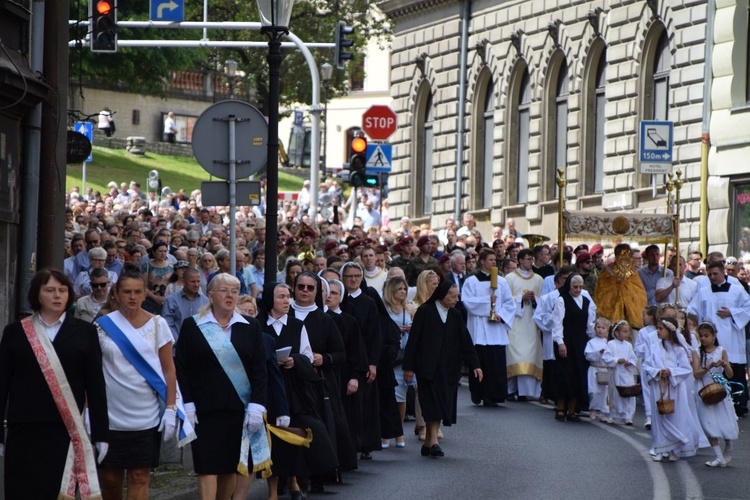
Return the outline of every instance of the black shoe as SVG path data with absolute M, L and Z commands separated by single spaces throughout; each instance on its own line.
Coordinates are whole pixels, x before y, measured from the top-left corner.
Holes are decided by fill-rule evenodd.
M 294 491 L 290 492 L 291 498 L 293 500 L 305 500 L 305 496 L 302 492 L 302 491 L 297 490 L 299 491 Z
M 555 414 L 555 420 L 560 421 L 564 421 L 565 419 L 565 414 L 563 411 L 557 410 Z
M 425 446 L 421 446 L 421 448 L 420 450 L 421 456 L 430 456 L 430 448 L 429 448 Z
M 569 414 L 567 417 L 567 421 L 572 422 L 581 422 L 581 418 L 576 414 Z
M 444 457 L 444 453 L 440 447 L 439 445 L 435 444 L 429 448 L 429 455 L 434 458 L 440 457 Z
M 372 453 L 370 452 L 362 452 L 360 455 L 360 459 L 363 460 L 372 460 Z
M 471 400 L 473 404 L 478 405 L 481 403 L 481 397 L 472 392 L 471 395 Z
M 517 401 L 517 397 L 514 395 L 509 395 L 506 399 L 511 402 L 515 402 Z
M 483 404 L 483 406 L 488 407 L 497 407 L 498 405 L 499 404 L 491 400 L 485 400 Z
M 528 400 L 529 399 L 525 396 L 518 396 L 517 401 L 522 402 L 527 402 Z
M 319 494 L 325 493 L 324 486 L 322 482 L 316 481 L 311 481 L 310 486 L 310 490 L 309 488 L 310 493 L 314 493 Z

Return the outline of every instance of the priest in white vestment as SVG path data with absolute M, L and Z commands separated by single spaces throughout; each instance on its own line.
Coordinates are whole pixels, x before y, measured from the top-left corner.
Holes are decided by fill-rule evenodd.
M 534 257 L 533 251 L 529 249 L 522 249 L 518 255 L 518 269 L 505 276 L 516 304 L 516 318 L 512 327 L 509 332 L 509 344 L 507 350 L 506 360 L 509 394 L 517 394 L 518 399 L 522 401 L 532 398 L 539 398 L 541 391 L 542 369 L 542 343 L 538 328 L 533 317 L 540 298 L 544 279 L 533 271 Z
M 516 306 L 506 280 L 498 275 L 497 280 L 497 289 L 493 292 L 490 286 L 492 268 L 496 266 L 496 257 L 492 249 L 484 248 L 479 253 L 479 271 L 466 279 L 462 288 L 462 300 L 467 310 L 467 325 L 480 360 L 480 366 L 484 376 L 481 382 L 473 376 L 470 377 L 470 391 L 473 404 L 479 404 L 483 402 L 485 406 L 495 406 L 499 403 L 504 402 L 507 396 L 506 349 L 508 342 L 508 332 L 513 326 L 516 313 Z M 498 321 L 490 321 L 491 305 L 494 300 Z

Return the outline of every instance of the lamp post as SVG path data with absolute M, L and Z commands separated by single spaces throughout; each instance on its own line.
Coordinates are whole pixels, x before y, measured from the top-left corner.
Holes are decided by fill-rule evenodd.
M 225 61 L 225 74 L 227 78 L 229 87 L 229 95 L 230 99 L 234 99 L 234 81 L 237 75 L 237 69 L 238 63 L 231 57 Z
M 333 66 L 326 62 L 321 67 L 321 75 L 324 85 L 324 118 L 323 141 L 323 161 L 322 161 L 324 176 L 327 174 L 327 136 L 328 138 L 327 129 L 327 108 L 329 97 L 329 91 L 330 81 L 333 71 Z
M 268 139 L 266 193 L 266 253 L 265 272 L 266 280 L 274 281 L 278 270 L 278 153 L 278 129 L 280 90 L 279 86 L 281 57 L 281 38 L 287 33 L 294 0 L 257 0 L 262 27 L 260 31 L 269 37 L 269 50 L 267 58 L 269 66 L 268 127 Z

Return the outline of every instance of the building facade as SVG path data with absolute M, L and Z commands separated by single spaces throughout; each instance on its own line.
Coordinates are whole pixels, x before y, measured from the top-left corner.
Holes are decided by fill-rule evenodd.
M 394 30 L 391 61 L 392 94 L 399 121 L 395 144 L 390 200 L 394 217 L 406 215 L 438 226 L 456 213 L 473 213 L 478 219 L 498 224 L 513 216 L 521 233 L 541 233 L 555 239 L 558 213 L 556 171 L 562 167 L 566 180 L 566 209 L 666 213 L 665 175 L 642 175 L 638 158 L 640 120 L 669 120 L 674 122 L 673 172 L 680 171 L 685 182 L 682 189 L 681 232 L 683 246 L 698 246 L 701 239 L 701 188 L 706 186 L 709 212 L 708 248 L 739 253 L 738 240 L 732 227 L 731 180 L 743 169 L 750 174 L 735 146 L 702 148 L 703 132 L 716 129 L 724 144 L 746 141 L 746 114 L 736 108 L 746 103 L 747 64 L 747 1 L 601 0 L 597 1 L 553 0 L 386 0 L 378 5 L 392 19 Z M 466 49 L 465 116 L 460 123 L 461 45 Z M 708 46 L 715 65 L 706 77 L 707 26 L 717 42 Z M 701 174 L 703 148 L 709 157 L 710 177 Z M 704 102 L 707 81 L 715 114 Z M 468 20 L 468 36 L 462 39 L 462 19 Z

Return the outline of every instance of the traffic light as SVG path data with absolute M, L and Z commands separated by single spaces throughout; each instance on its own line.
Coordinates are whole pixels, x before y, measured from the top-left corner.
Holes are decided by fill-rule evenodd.
M 117 52 L 117 0 L 90 0 L 91 40 L 91 48 L 92 52 L 107 53 Z
M 353 58 L 353 53 L 345 51 L 354 45 L 354 41 L 345 37 L 354 33 L 354 28 L 346 25 L 345 21 L 339 21 L 337 27 L 335 38 L 335 49 L 334 60 L 338 69 L 343 69 L 345 63 Z
M 349 181 L 353 187 L 377 187 L 379 183 L 379 179 L 378 175 L 370 175 L 366 174 L 366 166 L 367 160 L 366 156 L 367 146 L 367 141 L 365 137 L 361 136 L 355 136 L 350 143 L 350 150 L 352 153 L 349 163 L 350 176 Z

